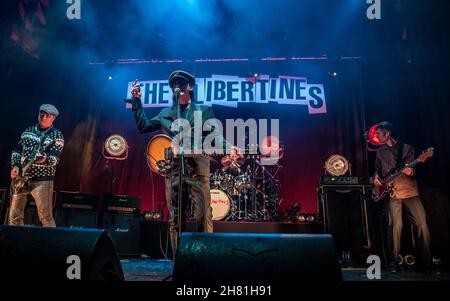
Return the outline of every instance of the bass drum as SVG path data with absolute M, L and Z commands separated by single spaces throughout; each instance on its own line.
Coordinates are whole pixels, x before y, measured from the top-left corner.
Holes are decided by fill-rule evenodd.
M 228 214 L 230 210 L 231 204 L 231 200 L 229 196 L 224 192 L 222 190 L 216 189 L 211 189 L 210 192 L 211 197 L 210 202 L 210 203 L 212 210 L 212 220 L 223 220 Z

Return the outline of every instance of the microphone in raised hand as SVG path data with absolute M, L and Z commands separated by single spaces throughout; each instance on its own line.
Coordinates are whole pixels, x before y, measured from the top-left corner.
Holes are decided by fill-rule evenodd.
M 142 92 L 140 88 L 140 85 L 137 79 L 133 83 L 131 91 L 132 98 L 135 98 L 140 100 L 142 96 Z M 127 103 L 132 103 L 132 99 L 126 98 L 122 99 Z

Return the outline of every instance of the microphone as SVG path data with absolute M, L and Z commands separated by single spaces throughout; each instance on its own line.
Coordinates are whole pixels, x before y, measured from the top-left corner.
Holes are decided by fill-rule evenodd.
M 180 95 L 181 91 L 182 90 L 178 87 L 174 89 L 174 95 L 177 97 Z

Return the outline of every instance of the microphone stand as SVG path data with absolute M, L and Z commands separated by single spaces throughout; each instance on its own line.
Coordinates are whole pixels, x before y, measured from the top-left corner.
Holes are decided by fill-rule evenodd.
M 179 145 L 179 173 L 178 178 L 179 176 L 178 183 L 178 213 L 177 220 L 178 228 L 178 232 L 177 247 L 179 241 L 181 237 L 182 221 L 183 208 L 182 199 L 182 189 L 185 169 L 184 164 L 184 148 L 183 144 L 185 144 L 182 137 L 178 143 Z M 175 96 L 177 104 L 177 119 L 180 123 L 181 115 L 181 106 L 179 102 L 179 91 Z M 181 125 L 179 125 L 179 135 L 181 132 Z M 175 256 L 175 254 L 172 255 Z

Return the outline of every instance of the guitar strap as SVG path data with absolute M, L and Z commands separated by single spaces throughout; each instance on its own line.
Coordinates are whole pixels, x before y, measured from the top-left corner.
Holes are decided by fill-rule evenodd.
M 50 126 L 49 128 L 45 130 L 40 133 L 39 134 L 40 141 L 38 146 L 37 144 L 35 151 L 34 149 L 33 153 L 34 153 L 40 149 L 43 148 L 43 144 L 49 133 L 53 128 L 53 126 Z M 22 170 L 26 163 L 24 163 L 21 168 L 20 170 L 20 174 L 22 174 Z M 37 129 L 39 125 L 36 125 L 36 131 L 38 131 Z M 32 160 L 32 158 L 29 158 L 29 160 Z
M 397 171 L 401 169 L 403 166 L 403 162 L 402 158 L 404 146 L 404 143 L 400 142 L 399 141 L 397 151 L 398 151 L 397 155 L 396 164 L 396 169 Z

